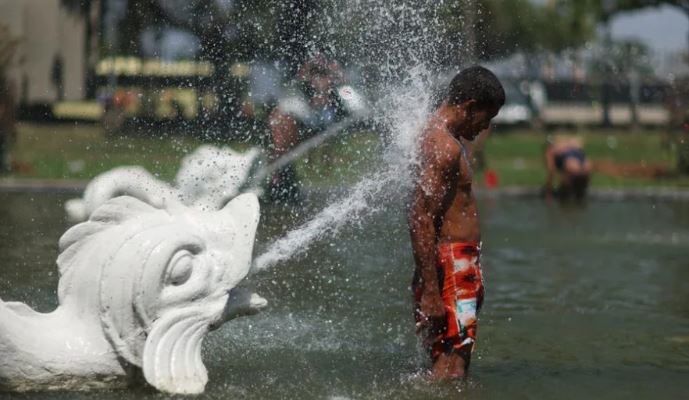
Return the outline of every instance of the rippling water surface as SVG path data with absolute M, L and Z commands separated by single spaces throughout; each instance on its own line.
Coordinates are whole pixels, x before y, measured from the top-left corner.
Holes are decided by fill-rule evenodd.
M 431 385 L 421 372 L 427 358 L 416 349 L 409 291 L 413 262 L 401 204 L 390 204 L 388 210 L 342 231 L 338 237 L 314 244 L 308 253 L 250 277 L 250 284 L 271 303 L 265 313 L 231 322 L 209 335 L 204 343 L 204 358 L 211 379 L 201 399 L 442 399 L 591 398 L 604 399 L 639 398 L 689 398 L 689 204 L 650 201 L 592 202 L 582 208 L 547 206 L 535 200 L 481 197 L 480 201 L 484 239 L 483 265 L 487 288 L 486 302 L 480 317 L 478 347 L 468 381 Z M 44 312 L 55 307 L 57 240 L 67 227 L 61 205 L 68 196 L 55 194 L 0 194 L 0 255 L 0 296 L 5 300 L 21 300 Z M 90 399 L 169 398 L 144 386 L 126 390 L 89 393 L 0 393 L 1 399 Z M 285 217 L 286 209 L 264 206 L 255 252 L 259 253 L 300 221 Z M 302 218 L 323 207 L 324 200 L 317 200 L 302 213 Z

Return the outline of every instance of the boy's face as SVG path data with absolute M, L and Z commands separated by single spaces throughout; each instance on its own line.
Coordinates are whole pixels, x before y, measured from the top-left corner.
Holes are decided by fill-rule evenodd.
M 490 127 L 491 120 L 497 115 L 499 108 L 491 107 L 479 107 L 477 103 L 473 100 L 470 100 L 455 107 L 461 108 L 461 111 L 464 115 L 464 122 L 461 126 L 459 134 L 464 138 L 468 140 L 474 140 L 479 134 L 481 132 Z

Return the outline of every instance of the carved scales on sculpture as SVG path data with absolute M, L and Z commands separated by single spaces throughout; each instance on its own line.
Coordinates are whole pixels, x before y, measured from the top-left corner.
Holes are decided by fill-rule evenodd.
M 267 303 L 264 298 L 235 286 L 248 275 L 259 212 L 257 197 L 250 193 L 237 197 L 220 210 L 209 212 L 195 210 L 174 201 L 166 202 L 163 208 L 157 208 L 131 197 L 124 196 L 110 200 L 95 210 L 88 221 L 72 227 L 60 239 L 60 254 L 57 261 L 60 277 L 58 290 L 59 306 L 51 313 L 39 313 L 22 303 L 0 302 L 0 386 L 12 390 L 49 389 L 84 389 L 126 384 L 141 369 L 147 382 L 161 391 L 192 394 L 202 392 L 208 379 L 201 357 L 201 342 L 210 329 L 240 315 L 255 313 Z

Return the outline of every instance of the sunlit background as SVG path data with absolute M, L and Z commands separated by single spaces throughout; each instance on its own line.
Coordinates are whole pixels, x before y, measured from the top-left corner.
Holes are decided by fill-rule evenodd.
M 256 183 L 263 211 L 253 254 L 262 269 L 247 280 L 271 305 L 261 314 L 227 324 L 209 335 L 202 353 L 211 378 L 203 398 L 415 399 L 438 398 L 689 398 L 689 161 L 689 0 L 0 0 L 0 299 L 22 301 L 44 313 L 56 307 L 58 239 L 75 221 L 66 217 L 65 204 L 81 195 L 93 179 L 120 166 L 141 166 L 156 184 L 175 186 L 184 159 L 204 144 L 259 152 L 263 168 L 278 159 L 270 115 L 296 92 L 305 91 L 304 66 L 315 64 L 328 71 L 330 84 L 354 94 L 357 103 L 304 136 L 287 154 L 298 183 L 298 196 L 286 203 L 271 201 L 267 187 L 271 169 Z M 497 74 L 508 96 L 488 135 L 471 146 L 475 185 L 481 217 L 487 297 L 480 319 L 479 343 L 469 380 L 445 384 L 428 383 L 422 372 L 427 363 L 414 334 L 409 286 L 414 266 L 405 218 L 418 133 L 452 77 L 463 67 L 481 63 Z M 550 142 L 561 137 L 577 139 L 593 167 L 587 200 L 577 205 L 542 200 L 547 174 L 544 152 Z M 0 393 L 0 399 L 164 398 L 146 385 L 96 393 L 44 392 Z

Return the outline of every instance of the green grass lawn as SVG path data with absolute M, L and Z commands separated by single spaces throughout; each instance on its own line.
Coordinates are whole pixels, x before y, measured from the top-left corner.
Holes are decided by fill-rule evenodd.
M 14 175 L 23 178 L 61 179 L 89 179 L 116 166 L 129 165 L 141 165 L 157 176 L 163 179 L 172 179 L 182 156 L 199 144 L 195 139 L 184 137 L 171 137 L 163 138 L 136 136 L 107 136 L 101 126 L 90 124 L 22 124 L 18 125 L 17 140 L 12 152 L 13 158 L 21 167 Z
M 48 124 L 20 123 L 18 127 L 18 136 L 12 151 L 12 157 L 19 168 L 9 176 L 27 179 L 89 179 L 114 167 L 128 165 L 141 165 L 160 179 L 171 181 L 177 172 L 182 158 L 203 143 L 200 139 L 185 135 L 151 136 L 142 134 L 132 135 L 107 135 L 99 125 L 89 124 Z M 348 184 L 376 164 L 381 145 L 376 134 L 370 133 L 344 134 L 315 150 L 308 157 L 297 161 L 298 172 L 310 183 L 317 185 Z M 240 151 L 250 147 L 246 142 L 209 142 L 219 146 L 228 145 Z
M 18 137 L 13 149 L 13 157 L 21 167 L 11 175 L 17 178 L 36 179 L 89 179 L 116 166 L 129 165 L 141 165 L 160 178 L 169 181 L 175 176 L 182 157 L 202 143 L 198 138 L 181 135 L 172 136 L 120 135 L 108 136 L 100 126 L 92 124 L 49 124 L 21 123 L 18 127 Z M 303 179 L 312 185 L 335 185 L 350 184 L 379 163 L 382 144 L 376 132 L 344 134 L 315 150 L 307 157 L 297 162 L 297 168 Z M 486 167 L 497 171 L 501 185 L 540 186 L 545 180 L 543 156 L 545 137 L 544 133 L 522 130 L 503 132 L 497 130 L 485 143 Z M 627 164 L 644 164 L 673 169 L 675 162 L 674 153 L 663 134 L 656 131 L 627 132 L 623 131 L 582 132 L 587 153 L 594 161 Z M 656 186 L 689 187 L 689 177 L 674 176 L 660 179 L 645 178 L 640 176 L 618 177 L 596 172 L 591 183 L 598 187 L 623 187 Z M 222 143 L 215 141 L 216 145 L 228 144 L 239 151 L 249 146 L 245 143 Z M 477 179 L 483 179 L 480 172 Z
M 654 166 L 673 171 L 676 163 L 673 150 L 666 135 L 658 131 L 646 131 L 632 132 L 611 130 L 609 131 L 599 131 L 581 132 L 587 156 L 591 158 L 594 164 L 610 163 L 626 165 L 639 165 Z M 546 173 L 543 155 L 546 135 L 541 132 L 523 131 L 497 132 L 486 141 L 485 148 L 486 165 L 497 172 L 501 185 L 540 186 L 545 181 Z M 659 178 L 651 178 L 640 176 L 614 176 L 597 171 L 592 177 L 592 185 L 599 187 L 680 186 L 689 187 L 689 177 L 674 176 Z

